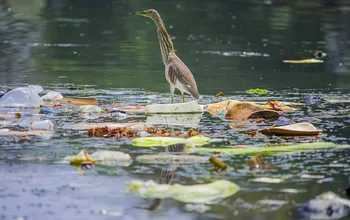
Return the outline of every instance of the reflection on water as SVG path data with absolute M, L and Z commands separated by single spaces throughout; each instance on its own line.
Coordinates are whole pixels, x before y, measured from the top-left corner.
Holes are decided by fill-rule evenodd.
M 164 68 L 162 64 L 155 29 L 152 21 L 135 19 L 129 16 L 127 12 L 154 7 L 160 12 L 173 39 L 178 54 L 190 68 L 196 77 L 199 90 L 202 94 L 213 94 L 219 91 L 227 93 L 257 87 L 275 90 L 287 87 L 294 88 L 349 88 L 349 29 L 349 1 L 325 1 L 321 4 L 317 1 L 300 2 L 293 4 L 289 2 L 259 1 L 218 2 L 204 1 L 200 7 L 195 2 L 178 1 L 173 3 L 160 1 L 124 1 L 106 0 L 97 2 L 52 0 L 8 1 L 3 0 L 0 25 L 1 54 L 0 61 L 0 81 L 4 84 L 37 83 L 60 83 L 93 84 L 100 88 L 145 88 L 153 91 L 168 92 L 168 85 L 164 78 Z M 317 49 L 328 53 L 325 64 L 291 65 L 282 63 L 282 59 L 298 59 L 311 58 Z
M 173 160 L 172 163 L 166 164 L 164 168 L 161 170 L 159 183 L 162 184 L 172 184 L 176 170 L 179 164 L 176 163 L 175 164 Z M 185 150 L 185 145 L 183 144 L 176 144 L 172 145 L 166 146 L 166 152 L 170 154 L 172 154 L 185 153 L 184 148 Z M 151 211 L 154 211 L 158 209 L 161 204 L 163 200 L 161 199 L 154 199 L 151 204 L 147 209 Z

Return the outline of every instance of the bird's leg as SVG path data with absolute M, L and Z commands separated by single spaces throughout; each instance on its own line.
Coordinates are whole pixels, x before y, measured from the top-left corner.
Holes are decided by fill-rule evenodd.
M 185 92 L 181 91 L 182 99 L 183 104 L 185 102 L 184 93 Z
M 175 86 L 171 84 L 170 83 L 170 87 L 171 99 L 171 104 L 175 103 L 174 102 L 174 96 Z

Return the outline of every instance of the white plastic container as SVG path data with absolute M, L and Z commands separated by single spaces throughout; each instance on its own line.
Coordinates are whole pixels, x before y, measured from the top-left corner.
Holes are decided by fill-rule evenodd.
M 199 113 L 203 113 L 203 111 L 202 107 L 198 104 L 197 99 L 193 101 L 184 103 L 166 104 L 160 104 L 148 105 L 146 106 L 146 110 L 147 114 L 184 114 Z
M 36 121 L 32 123 L 31 128 L 35 130 L 47 130 L 52 131 L 54 129 L 54 125 L 52 121 L 48 120 L 44 120 L 42 121 Z

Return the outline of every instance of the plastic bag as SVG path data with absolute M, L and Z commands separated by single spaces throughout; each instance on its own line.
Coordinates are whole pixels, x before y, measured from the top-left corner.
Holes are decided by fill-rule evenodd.
M 51 91 L 50 90 L 47 94 L 41 97 L 43 101 L 44 100 L 55 100 L 62 99 L 63 97 L 59 92 Z
M 43 100 L 41 98 L 38 94 L 40 92 L 44 89 L 40 86 L 31 85 L 33 86 L 24 87 L 20 87 L 12 90 L 3 95 L 0 99 L 0 106 L 13 107 L 40 107 L 41 104 L 43 104 Z

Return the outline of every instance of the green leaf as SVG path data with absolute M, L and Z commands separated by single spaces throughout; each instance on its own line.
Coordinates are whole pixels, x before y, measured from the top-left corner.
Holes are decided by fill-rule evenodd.
M 257 152 L 263 155 L 278 154 L 288 154 L 288 153 L 304 151 L 321 149 L 344 148 L 349 148 L 350 145 L 337 145 L 333 143 L 323 142 L 315 143 L 293 144 L 287 144 L 271 145 L 267 147 L 263 145 L 258 146 L 246 145 L 238 147 L 232 146 L 234 147 L 220 148 L 195 148 L 185 150 L 189 153 L 212 153 L 231 154 L 243 155 L 241 154 L 255 155 Z
M 165 146 L 182 143 L 186 144 L 187 147 L 200 146 L 207 144 L 211 142 L 211 139 L 200 135 L 196 136 L 194 136 L 187 139 L 174 137 L 146 137 L 136 138 L 132 140 L 132 145 L 136 146 L 145 147 Z
M 246 91 L 247 93 L 252 94 L 264 95 L 268 93 L 269 91 L 265 89 L 261 89 L 258 88 L 254 89 L 250 89 Z
M 212 182 L 207 184 L 187 185 L 173 184 L 175 185 L 161 184 L 157 184 L 151 180 L 146 182 L 138 181 L 135 180 L 126 182 L 127 186 L 127 191 L 136 193 L 142 198 L 154 198 L 161 199 L 170 198 L 187 203 L 209 203 L 216 199 L 229 197 L 239 191 L 239 186 L 229 181 L 225 180 L 220 180 Z

